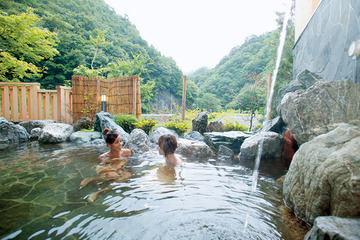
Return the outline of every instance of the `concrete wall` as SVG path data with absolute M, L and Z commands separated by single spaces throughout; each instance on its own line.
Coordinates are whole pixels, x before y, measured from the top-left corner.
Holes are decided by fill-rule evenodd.
M 349 79 L 359 84 L 360 82 L 360 57 L 354 59 L 348 56 L 348 50 L 351 43 L 360 40 L 360 0 L 322 0 L 305 28 L 294 45 L 294 59 L 293 70 L 294 78 L 301 72 L 306 69 L 310 71 L 318 74 L 325 80 L 340 80 Z

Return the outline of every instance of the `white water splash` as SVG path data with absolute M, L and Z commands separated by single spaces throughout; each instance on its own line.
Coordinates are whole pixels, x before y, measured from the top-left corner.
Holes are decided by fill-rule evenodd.
M 277 51 L 277 56 L 275 68 L 271 79 L 271 83 L 270 90 L 267 103 L 266 112 L 265 116 L 269 119 L 270 119 L 268 115 L 270 114 L 274 89 L 278 72 L 280 65 L 283 50 L 286 38 L 287 28 L 287 23 L 290 17 L 291 9 L 291 3 L 287 3 L 289 4 L 286 7 L 287 11 L 285 13 L 282 29 L 280 36 L 280 40 Z

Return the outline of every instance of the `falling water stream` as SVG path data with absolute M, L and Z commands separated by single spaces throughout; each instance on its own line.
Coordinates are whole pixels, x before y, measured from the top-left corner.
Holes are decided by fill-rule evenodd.
M 277 51 L 277 55 L 275 68 L 271 79 L 271 85 L 267 104 L 265 117 L 269 115 L 271 110 L 272 100 L 273 96 L 274 88 L 276 81 L 277 74 L 279 69 L 283 50 L 286 38 L 287 23 L 290 17 L 291 9 L 291 4 L 287 2 L 287 10 L 286 8 L 282 29 L 279 39 L 279 43 Z M 256 190 L 259 172 L 259 168 L 263 149 L 263 140 L 259 143 L 257 155 L 255 162 L 252 178 L 252 184 L 251 193 L 253 194 Z M 244 232 L 246 231 L 248 223 L 248 218 L 250 213 L 248 212 L 245 219 L 243 231 Z
M 269 113 L 270 114 L 274 89 L 278 72 L 280 65 L 283 50 L 286 38 L 287 28 L 287 23 L 290 17 L 291 9 L 291 3 L 287 4 L 285 14 L 282 29 L 279 40 L 280 40 L 279 43 L 277 51 L 277 55 L 275 68 L 271 79 L 271 84 L 268 99 L 265 116 L 268 117 Z

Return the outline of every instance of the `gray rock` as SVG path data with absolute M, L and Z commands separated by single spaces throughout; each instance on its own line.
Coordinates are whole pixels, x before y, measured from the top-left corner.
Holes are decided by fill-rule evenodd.
M 83 143 L 87 143 L 92 141 L 96 139 L 102 139 L 102 133 L 93 131 L 79 131 L 72 133 L 70 136 L 70 141 L 72 142 Z
M 304 71 L 297 75 L 296 79 L 292 81 L 286 86 L 278 91 L 278 94 L 274 104 L 277 111 L 280 116 L 280 110 L 279 106 L 282 101 L 283 97 L 288 93 L 294 92 L 300 90 L 305 90 L 309 88 L 317 82 L 322 81 L 324 80 L 318 75 L 307 70 L 304 70 Z
M 131 153 L 140 154 L 149 151 L 150 149 L 151 144 L 149 136 L 141 129 L 134 129 L 130 134 L 129 140 L 128 140 L 124 146 L 124 148 L 130 149 L 133 152 Z
M 29 140 L 30 136 L 26 129 L 20 125 L 9 122 L 5 119 L 5 120 L 0 121 L 0 144 L 16 143 L 25 142 Z
M 360 239 L 360 219 L 333 217 L 335 216 L 328 216 L 326 217 L 317 217 L 311 230 L 305 235 L 304 240 L 316 240 L 320 239 L 335 240 L 349 240 Z
M 223 145 L 220 145 L 218 153 L 218 159 L 219 161 L 228 162 L 232 162 L 234 159 L 234 152 L 229 148 Z
M 151 132 L 149 136 L 151 142 L 157 144 L 158 142 L 159 137 L 163 135 L 170 134 L 174 135 L 177 139 L 178 141 L 179 137 L 178 134 L 173 130 L 168 129 L 163 127 L 158 127 Z
M 193 131 L 190 133 L 188 133 L 184 135 L 184 139 L 197 141 L 201 141 L 206 142 L 205 138 L 197 131 Z
M 319 135 L 324 134 L 332 130 L 331 126 L 336 123 L 355 123 L 359 124 L 360 114 L 360 86 L 349 80 L 343 81 L 332 81 L 318 82 L 307 90 L 288 94 L 285 96 L 281 105 L 281 116 L 283 120 L 288 126 L 295 139 L 299 145 L 309 141 Z
M 45 127 L 45 125 L 52 123 L 56 123 L 56 121 L 54 120 L 33 120 L 29 121 L 26 121 L 18 123 L 26 129 L 28 133 L 31 133 L 32 129 L 37 128 L 41 128 L 41 129 Z
M 38 141 L 42 143 L 59 143 L 67 141 L 72 133 L 74 132 L 73 127 L 72 125 L 61 123 L 50 123 L 45 126 L 42 130 L 40 135 Z
M 30 136 L 31 134 L 30 139 L 33 140 L 38 140 L 39 137 L 42 131 L 42 128 L 33 128 L 31 131 Z
M 360 217 L 360 132 L 359 127 L 347 124 L 341 123 L 338 127 L 326 134 L 321 135 L 302 145 L 300 147 L 293 157 L 290 167 L 285 177 L 283 188 L 284 199 L 288 207 L 293 210 L 298 217 L 312 224 L 317 216 L 326 216 L 330 215 L 342 217 Z
M 228 132 L 208 132 L 203 134 L 206 138 L 215 149 L 217 152 L 219 149 L 220 145 L 223 145 L 231 149 L 236 154 L 240 152 L 240 148 L 244 141 L 246 139 L 252 136 L 254 134 L 249 132 L 235 131 L 230 131 Z
M 197 158 L 197 159 L 208 158 L 214 155 L 213 151 L 211 149 L 208 145 L 201 141 L 195 141 L 184 139 L 178 139 L 178 146 L 176 150 L 176 153 L 183 154 L 181 155 Z
M 246 139 L 241 146 L 240 150 L 239 159 L 241 161 L 254 161 L 259 151 L 259 146 L 262 141 L 262 151 L 261 160 L 266 159 L 279 160 L 281 155 L 281 148 L 284 141 L 283 136 L 274 132 L 262 132 L 257 134 Z
M 73 122 L 74 131 L 80 131 L 82 129 L 91 129 L 93 127 L 94 123 L 95 122 L 90 119 L 91 118 L 86 117 L 82 117 L 79 119 L 74 123 Z
M 281 118 L 280 116 L 279 116 L 275 118 L 270 120 L 265 121 L 263 125 L 257 132 L 274 132 L 280 134 L 282 134 L 284 129 L 286 125 L 285 124 Z
M 204 133 L 206 130 L 208 120 L 208 116 L 206 112 L 199 112 L 192 121 L 192 131 L 197 131 L 201 134 L 205 134 Z
M 129 138 L 129 133 L 128 133 L 121 127 L 115 123 L 112 115 L 106 112 L 100 112 L 96 114 L 95 119 L 94 127 L 94 131 L 98 131 L 102 133 L 104 129 L 108 128 L 109 129 L 118 131 L 125 145 Z
M 113 116 L 110 113 L 101 111 L 102 112 L 100 112 L 95 115 L 94 130 L 95 131 L 97 131 L 102 132 L 101 123 L 101 119 L 105 117 L 107 117 L 113 120 Z
M 7 122 L 8 122 L 4 117 L 0 117 L 0 122 L 4 121 Z
M 97 146 L 105 146 L 106 144 L 105 140 L 102 138 L 100 139 L 95 139 L 89 143 L 92 145 Z

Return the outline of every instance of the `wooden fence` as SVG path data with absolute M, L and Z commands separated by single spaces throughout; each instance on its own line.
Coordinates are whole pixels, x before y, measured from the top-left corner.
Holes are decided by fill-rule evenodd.
M 119 78 L 104 79 L 99 77 L 90 77 L 72 76 L 73 98 L 73 119 L 75 121 L 81 117 L 85 116 L 93 118 L 95 114 L 101 110 L 101 95 L 106 94 L 106 111 L 113 115 L 118 114 L 126 114 L 133 115 L 139 118 L 141 117 L 141 106 L 140 83 L 140 79 L 138 76 L 134 76 Z
M 62 86 L 57 86 L 57 90 L 40 90 L 40 83 L 30 83 L 0 82 L 1 96 L 1 107 L 0 111 L 2 116 L 9 121 L 16 122 L 32 120 L 51 119 L 55 120 L 58 122 L 71 124 L 73 122 L 72 113 L 72 93 L 71 88 Z

